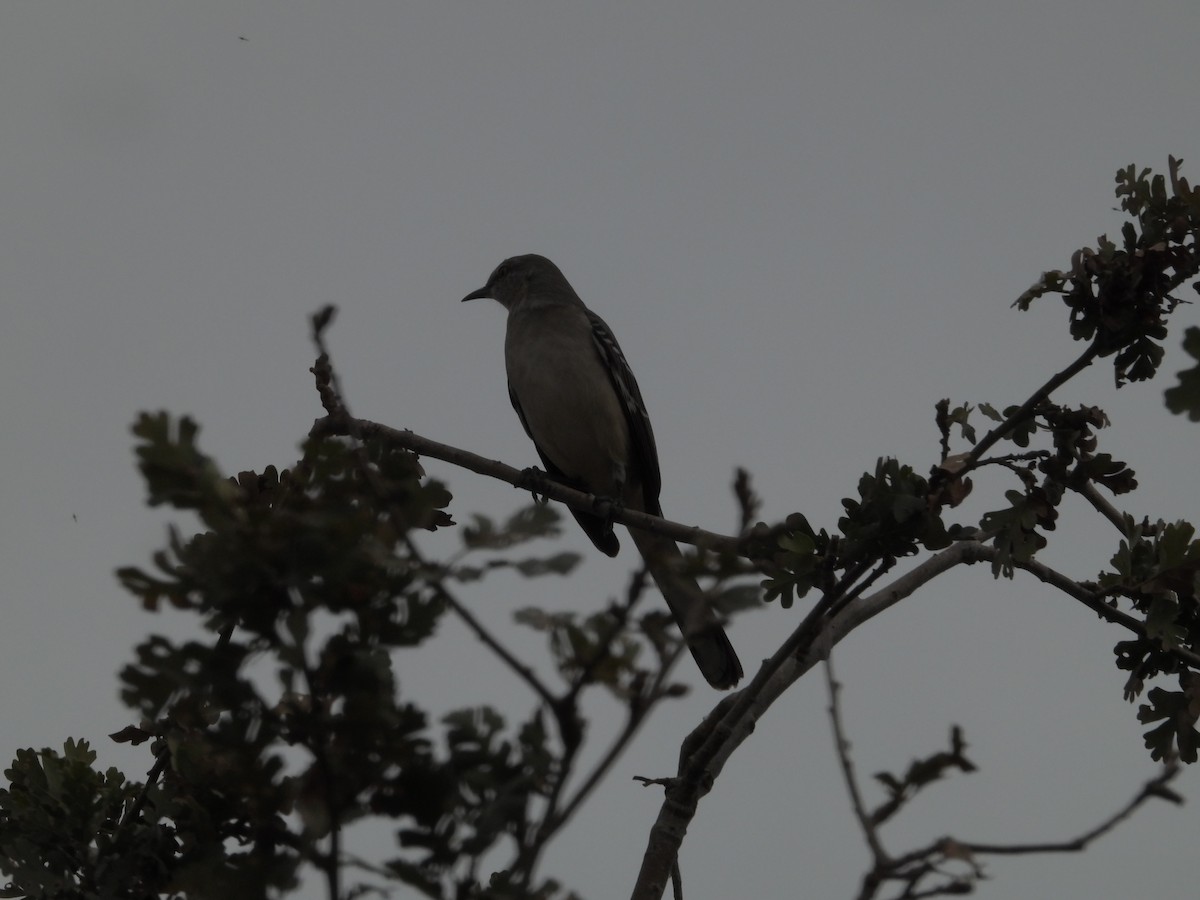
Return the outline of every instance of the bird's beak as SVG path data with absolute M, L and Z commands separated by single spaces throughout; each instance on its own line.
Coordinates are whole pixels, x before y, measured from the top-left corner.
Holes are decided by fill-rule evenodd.
M 485 298 L 490 298 L 492 295 L 489 287 L 486 285 L 474 291 L 465 296 L 461 301 L 464 302 L 471 300 Z

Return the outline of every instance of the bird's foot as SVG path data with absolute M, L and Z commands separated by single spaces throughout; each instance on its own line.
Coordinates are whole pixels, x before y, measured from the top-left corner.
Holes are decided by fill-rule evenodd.
M 544 485 L 549 479 L 549 475 L 536 467 L 529 467 L 522 470 L 516 485 L 519 489 L 529 490 L 535 503 L 545 504 L 548 500 L 544 493 L 539 493 L 539 489 L 544 492 Z

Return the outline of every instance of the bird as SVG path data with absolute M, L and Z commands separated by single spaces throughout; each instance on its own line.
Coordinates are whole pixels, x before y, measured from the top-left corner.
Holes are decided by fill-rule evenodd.
M 651 424 L 638 384 L 610 327 L 587 307 L 558 267 L 543 255 L 526 254 L 505 259 L 492 272 L 484 286 L 464 296 L 463 302 L 484 298 L 496 300 L 507 312 L 505 360 L 509 397 L 548 474 L 553 480 L 660 518 L 661 471 Z M 684 557 L 673 540 L 657 533 L 629 527 L 632 538 L 673 615 L 703 677 L 716 689 L 731 689 L 743 675 L 741 664 L 721 623 L 695 579 L 686 570 Z M 616 556 L 620 545 L 610 519 L 594 511 L 570 510 L 595 547 L 608 556 Z

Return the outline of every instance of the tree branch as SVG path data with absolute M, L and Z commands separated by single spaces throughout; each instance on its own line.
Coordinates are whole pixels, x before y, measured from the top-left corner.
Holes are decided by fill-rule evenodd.
M 1111 606 L 1102 599 L 1102 594 L 1035 560 L 1021 561 L 1011 560 L 1014 567 L 1030 573 L 1039 579 L 1082 603 L 1108 622 L 1119 625 L 1143 638 L 1147 636 L 1145 623 Z M 1182 647 L 1172 647 L 1169 651 L 1190 668 L 1200 668 L 1200 655 Z M 991 546 L 982 546 L 980 559 L 992 560 L 998 552 Z
M 962 542 L 938 553 L 875 593 L 857 600 L 827 620 L 819 611 L 827 608 L 837 599 L 826 596 L 772 656 L 765 661 L 746 687 L 726 697 L 686 741 L 678 775 L 667 784 L 666 795 L 658 817 L 651 830 L 638 879 L 631 897 L 635 900 L 660 900 L 683 838 L 701 799 L 710 789 L 729 757 L 753 732 L 757 722 L 781 695 L 855 628 L 904 599 L 937 576 L 955 566 L 980 560 L 976 542 Z
M 616 505 L 609 507 L 607 499 L 573 489 L 557 482 L 535 469 L 520 470 L 459 448 L 437 442 L 406 430 L 394 429 L 376 422 L 339 415 L 332 415 L 315 421 L 309 436 L 338 436 L 381 437 L 394 444 L 424 456 L 432 457 L 566 504 L 572 508 L 592 512 L 602 506 L 615 522 L 666 536 L 675 540 L 708 550 L 742 556 L 747 555 L 739 538 L 715 533 Z
M 651 832 L 633 895 L 634 900 L 657 900 L 661 897 L 684 835 L 702 797 L 708 792 L 729 757 L 754 730 L 757 722 L 783 693 L 818 662 L 851 631 L 908 597 L 929 582 L 958 565 L 990 561 L 998 551 L 975 540 L 967 540 L 940 551 L 878 591 L 850 603 L 828 619 L 811 613 L 770 659 L 766 660 L 746 687 L 725 698 L 711 717 L 688 740 L 696 744 L 681 762 L 679 773 L 667 786 L 666 797 Z M 1078 600 L 1109 621 L 1144 635 L 1144 627 L 1136 620 L 1107 605 L 1080 584 L 1038 562 L 1014 564 Z M 836 604 L 836 600 L 823 596 L 813 613 Z M 1192 665 L 1200 664 L 1191 652 L 1179 650 L 1180 658 Z
M 1111 522 L 1121 535 L 1127 536 L 1125 517 L 1108 499 L 1101 494 L 1095 483 L 1087 479 L 1080 484 L 1070 483 L 1070 487 L 1086 499 L 1093 507 L 1098 512 Z

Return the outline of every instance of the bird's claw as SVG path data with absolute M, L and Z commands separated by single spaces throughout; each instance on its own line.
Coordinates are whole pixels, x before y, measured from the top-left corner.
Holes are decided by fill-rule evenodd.
M 543 471 L 535 467 L 529 467 L 522 470 L 516 486 L 521 489 L 529 490 L 535 503 L 544 504 L 549 501 L 545 493 L 539 494 L 538 489 L 544 485 L 549 476 Z

